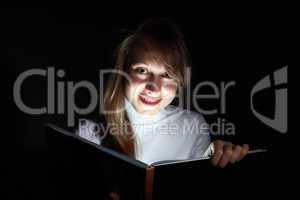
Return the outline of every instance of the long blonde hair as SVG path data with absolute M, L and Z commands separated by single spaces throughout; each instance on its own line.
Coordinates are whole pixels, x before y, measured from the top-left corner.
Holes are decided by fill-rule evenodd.
M 182 33 L 178 29 L 175 24 L 166 19 L 160 19 L 156 20 L 150 19 L 141 24 L 137 30 L 125 38 L 124 40 L 118 48 L 116 61 L 114 69 L 123 72 L 128 73 L 129 67 L 142 59 L 143 61 L 148 60 L 155 61 L 164 65 L 168 73 L 173 77 L 180 87 L 184 87 L 190 79 L 185 76 L 187 69 L 190 65 L 188 52 L 184 40 Z M 115 141 L 116 149 L 125 154 L 135 159 L 136 143 L 132 126 L 131 126 L 125 111 L 124 108 L 125 90 L 128 83 L 125 77 L 118 73 L 112 73 L 108 81 L 104 97 L 104 107 L 106 111 L 115 111 L 117 112 L 104 113 L 105 119 L 109 128 L 109 133 Z

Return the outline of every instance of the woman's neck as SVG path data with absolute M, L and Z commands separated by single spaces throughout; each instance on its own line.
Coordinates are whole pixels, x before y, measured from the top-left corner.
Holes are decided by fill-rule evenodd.
M 137 112 L 136 110 L 130 102 L 125 97 L 125 109 L 127 113 L 129 119 L 131 123 L 154 123 L 160 120 L 164 115 L 164 109 L 158 112 L 159 113 L 151 114 L 145 114 Z

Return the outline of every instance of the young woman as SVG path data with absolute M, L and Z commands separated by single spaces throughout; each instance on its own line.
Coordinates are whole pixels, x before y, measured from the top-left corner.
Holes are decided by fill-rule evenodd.
M 109 133 L 100 139 L 97 133 L 85 128 L 79 130 L 79 135 L 99 144 L 107 146 L 138 160 L 149 164 L 154 162 L 166 160 L 189 159 L 211 155 L 212 164 L 221 167 L 225 167 L 229 162 L 233 163 L 242 159 L 247 153 L 249 149 L 248 145 L 241 146 L 218 140 L 211 143 L 208 127 L 203 117 L 200 113 L 189 111 L 177 106 L 171 105 L 176 98 L 183 98 L 180 91 L 188 84 L 189 78 L 187 72 L 190 68 L 188 53 L 182 34 L 175 25 L 167 20 L 148 20 L 139 27 L 134 33 L 130 35 L 122 42 L 118 51 L 117 58 L 114 70 L 108 82 L 107 87 L 105 92 L 104 103 L 105 110 L 103 112 Z M 96 124 L 88 122 L 89 127 Z

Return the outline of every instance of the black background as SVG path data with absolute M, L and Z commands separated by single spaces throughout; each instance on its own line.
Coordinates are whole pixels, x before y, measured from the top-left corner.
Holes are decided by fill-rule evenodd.
M 14 122 L 10 131 L 15 129 L 13 136 L 15 142 L 13 146 L 8 143 L 8 148 L 4 151 L 9 164 L 9 169 L 13 169 L 13 173 L 4 173 L 6 178 L 14 185 L 7 190 L 9 197 L 16 197 L 20 199 L 53 199 L 55 195 L 55 186 L 49 184 L 46 161 L 46 145 L 42 125 L 45 122 L 65 123 L 66 115 L 47 115 L 31 116 L 22 112 L 14 105 L 12 93 L 13 89 L 13 84 L 18 75 L 26 70 L 34 68 L 46 69 L 51 66 L 66 70 L 66 77 L 62 80 L 77 82 L 83 80 L 90 80 L 98 89 L 99 69 L 109 68 L 113 67 L 115 49 L 125 36 L 128 30 L 132 30 L 145 19 L 152 17 L 166 17 L 174 21 L 184 33 L 193 61 L 192 86 L 202 81 L 212 81 L 216 83 L 235 81 L 237 85 L 227 91 L 227 114 L 206 116 L 207 122 L 212 123 L 220 116 L 235 124 L 237 137 L 231 138 L 236 142 L 244 142 L 249 143 L 253 146 L 270 148 L 275 152 L 273 157 L 278 157 L 288 160 L 288 140 L 289 132 L 284 135 L 261 123 L 252 113 L 250 107 L 250 92 L 253 86 L 261 79 L 272 72 L 288 65 L 291 72 L 291 59 L 295 43 L 293 39 L 296 23 L 294 22 L 295 16 L 293 11 L 282 6 L 274 8 L 269 6 L 230 8 L 201 7 L 174 9 L 151 9 L 145 12 L 145 6 L 141 9 L 109 9 L 104 6 L 79 7 L 74 8 L 57 6 L 55 7 L 21 8 L 4 8 L 2 14 L 4 39 L 8 60 L 3 64 L 10 74 L 8 99 L 13 111 L 14 115 L 9 112 L 8 116 L 14 116 L 10 122 Z M 29 105 L 35 106 L 46 105 L 46 79 L 39 78 L 26 81 L 23 91 L 23 100 Z M 257 108 L 266 115 L 271 117 L 274 104 L 272 91 L 257 97 Z M 278 171 L 277 183 L 286 186 L 287 175 L 285 173 L 289 167 L 284 161 L 274 165 L 274 170 Z M 79 91 L 76 103 L 83 107 L 89 103 L 89 98 L 86 91 Z M 216 108 L 219 102 L 211 101 L 207 103 Z M 274 191 L 274 194 L 284 194 L 286 190 Z M 98 112 L 94 112 L 87 118 L 96 116 Z

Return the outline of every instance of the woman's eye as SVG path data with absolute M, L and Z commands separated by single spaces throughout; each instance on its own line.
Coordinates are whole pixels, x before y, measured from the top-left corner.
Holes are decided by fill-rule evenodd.
M 164 78 L 171 79 L 173 78 L 169 75 L 170 74 L 166 72 L 167 73 L 165 73 L 161 76 Z
M 147 74 L 148 70 L 147 72 L 147 69 L 140 67 L 138 68 L 136 68 L 135 71 L 139 74 Z

